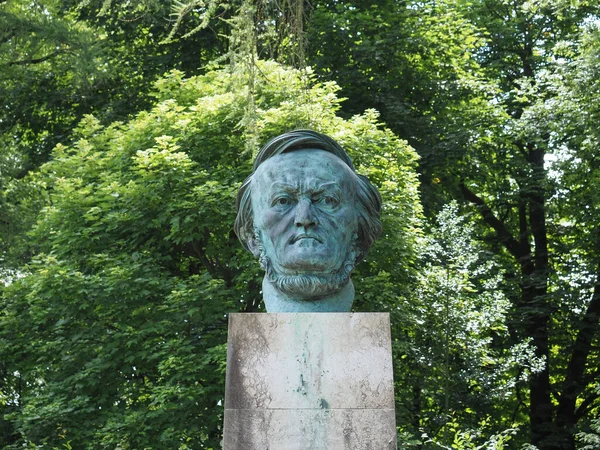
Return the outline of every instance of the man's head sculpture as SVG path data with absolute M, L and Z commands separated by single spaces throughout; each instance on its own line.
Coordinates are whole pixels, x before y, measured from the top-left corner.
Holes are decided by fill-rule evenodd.
M 382 229 L 380 220 L 381 198 L 379 193 L 366 177 L 357 174 L 350 158 L 337 142 L 325 135 L 309 130 L 297 130 L 275 137 L 261 149 L 254 163 L 253 173 L 244 181 L 237 195 L 237 213 L 235 231 L 243 245 L 257 257 L 266 273 L 263 282 L 263 298 L 268 312 L 345 312 L 350 310 L 354 299 L 354 289 L 350 276 L 357 261 L 362 259 Z

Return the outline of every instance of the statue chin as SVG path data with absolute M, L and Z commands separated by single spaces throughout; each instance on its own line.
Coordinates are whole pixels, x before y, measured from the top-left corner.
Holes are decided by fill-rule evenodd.
M 334 273 L 318 273 L 282 274 L 275 270 L 269 258 L 262 253 L 259 258 L 262 267 L 266 272 L 263 282 L 263 294 L 267 312 L 349 312 L 354 299 L 354 288 L 349 276 L 354 268 L 354 252 L 350 250 L 347 261 Z
M 342 274 L 323 275 L 309 274 L 287 275 L 275 274 L 271 273 L 271 276 L 267 275 L 268 279 L 278 291 L 282 292 L 288 296 L 305 300 L 317 300 L 326 296 L 334 294 L 342 289 L 349 281 L 349 275 Z
M 272 259 L 268 256 L 259 231 L 255 230 L 256 241 L 258 245 L 258 255 L 261 268 L 266 272 L 263 281 L 263 297 L 267 312 L 349 312 L 354 299 L 354 288 L 350 276 L 353 270 L 358 252 L 356 244 L 347 249 L 344 259 L 336 271 L 319 271 L 314 264 L 313 258 L 309 258 L 304 266 L 298 261 L 288 274 L 278 269 L 279 265 L 273 264 Z M 305 272 L 300 271 L 302 267 L 306 268 Z M 357 242 L 356 235 L 353 242 Z
M 350 275 L 354 268 L 354 252 L 350 251 L 347 259 L 337 271 L 333 273 L 317 273 L 311 272 L 292 274 L 284 274 L 276 271 L 270 259 L 262 252 L 259 259 L 261 266 L 266 273 L 265 277 L 276 290 L 292 298 L 303 300 L 317 300 L 327 296 L 332 295 L 340 291 L 350 280 Z

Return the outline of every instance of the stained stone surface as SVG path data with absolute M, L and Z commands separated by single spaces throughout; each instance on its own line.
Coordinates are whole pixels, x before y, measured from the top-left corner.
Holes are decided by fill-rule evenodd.
M 257 409 L 255 410 L 227 410 L 225 425 L 226 436 L 223 449 L 228 450 L 236 449 L 253 450 L 306 450 L 310 449 L 329 450 L 379 450 L 396 449 L 396 440 L 394 410 L 353 409 L 323 410 L 305 409 L 293 410 Z
M 396 449 L 393 383 L 389 315 L 385 313 L 288 313 L 264 314 L 231 314 L 229 320 L 228 352 L 225 403 L 224 450 L 290 450 L 338 450 Z

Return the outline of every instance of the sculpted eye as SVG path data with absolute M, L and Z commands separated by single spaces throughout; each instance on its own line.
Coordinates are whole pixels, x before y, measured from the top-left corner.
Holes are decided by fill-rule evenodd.
M 327 207 L 332 209 L 337 207 L 340 203 L 338 199 L 332 196 L 325 196 L 321 198 L 321 203 Z
M 274 199 L 271 205 L 274 207 L 278 207 L 281 208 L 290 206 L 294 203 L 294 199 L 288 196 L 281 196 Z

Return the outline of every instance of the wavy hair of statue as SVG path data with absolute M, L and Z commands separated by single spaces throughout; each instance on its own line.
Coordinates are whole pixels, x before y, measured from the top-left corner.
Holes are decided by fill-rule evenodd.
M 244 181 L 237 194 L 236 203 L 237 214 L 234 229 L 243 246 L 249 251 L 248 241 L 255 238 L 251 193 L 253 176 L 259 166 L 273 156 L 302 149 L 317 149 L 329 152 L 341 159 L 352 171 L 356 175 L 357 191 L 357 207 L 358 219 L 357 246 L 358 252 L 356 261 L 365 257 L 369 249 L 382 230 L 382 225 L 380 219 L 382 201 L 379 192 L 366 177 L 357 173 L 350 157 L 336 141 L 326 135 L 310 130 L 295 130 L 275 137 L 262 147 L 255 160 L 252 174 Z

